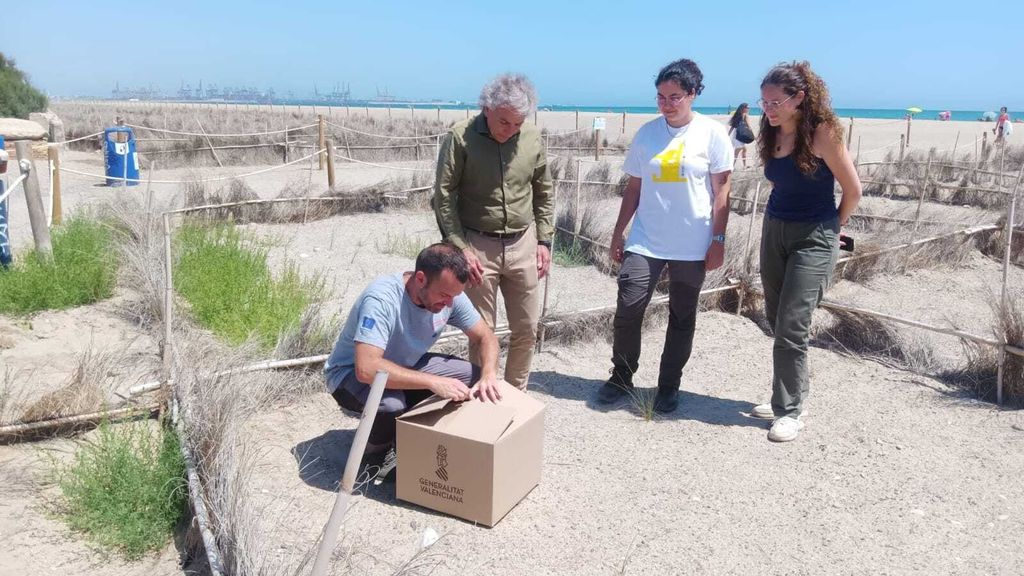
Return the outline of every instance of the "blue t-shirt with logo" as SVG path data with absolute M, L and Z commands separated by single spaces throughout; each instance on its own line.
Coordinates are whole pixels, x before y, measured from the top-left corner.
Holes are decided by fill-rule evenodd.
M 355 368 L 355 342 L 368 344 L 384 350 L 384 359 L 405 367 L 412 367 L 434 345 L 447 324 L 465 331 L 473 327 L 481 318 L 464 292 L 453 299 L 452 307 L 446 307 L 436 314 L 413 303 L 406 290 L 404 273 L 379 277 L 369 285 L 354 303 L 325 367 L 325 373 L 328 390 L 332 393 Z

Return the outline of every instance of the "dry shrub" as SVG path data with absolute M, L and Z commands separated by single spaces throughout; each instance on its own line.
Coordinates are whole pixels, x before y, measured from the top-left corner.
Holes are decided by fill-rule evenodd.
M 169 204 L 162 200 L 147 208 L 144 200 L 135 195 L 118 193 L 111 201 L 101 205 L 98 210 L 102 216 L 118 233 L 113 236 L 121 264 L 117 280 L 125 292 L 125 297 L 118 300 L 118 308 L 126 318 L 144 327 L 151 327 L 163 320 L 163 302 L 165 287 L 164 249 L 161 212 L 171 208 Z
M 74 371 L 64 386 L 57 390 L 46 394 L 27 408 L 20 417 L 21 422 L 27 423 L 96 412 L 102 408 L 106 399 L 106 393 L 113 388 L 110 377 L 124 359 L 122 355 L 89 347 L 79 357 Z
M 824 327 L 812 329 L 812 344 L 831 349 L 846 355 L 873 360 L 893 367 L 924 373 L 933 369 L 937 365 L 933 352 L 923 340 L 900 332 L 891 325 L 871 316 L 840 310 L 828 309 L 833 319 L 832 323 Z
M 993 308 L 996 314 L 997 322 L 996 329 L 997 335 L 1007 343 L 1020 349 L 1024 349 L 1024 304 L 1020 296 L 1012 296 L 1007 298 L 1006 305 L 998 304 L 993 304 Z M 1004 400 L 1008 403 L 1018 406 L 1024 406 L 1024 357 L 1007 352 L 1004 357 L 1003 372 L 1003 386 Z
M 956 268 L 978 248 L 978 241 L 975 236 L 955 235 L 912 247 L 876 255 L 864 256 L 892 246 L 901 240 L 895 237 L 892 242 L 884 245 L 868 240 L 861 240 L 857 245 L 856 259 L 838 263 L 835 273 L 835 277 L 856 282 L 864 282 L 878 275 L 894 275 L 903 274 L 910 270 L 923 269 Z
M 261 519 L 265 513 L 249 495 L 246 489 L 257 464 L 258 451 L 246 442 L 244 428 L 249 419 L 279 403 L 323 388 L 320 374 L 310 376 L 300 371 L 257 372 L 217 375 L 213 372 L 244 366 L 256 359 L 257 350 L 247 346 L 229 350 L 202 333 L 185 328 L 177 333 L 173 365 L 176 395 L 180 403 L 179 413 L 204 491 L 212 530 L 216 536 L 219 554 L 228 574 L 275 574 L 292 573 L 280 569 L 281 560 L 270 553 L 264 543 L 274 540 L 274 533 L 260 532 Z M 297 560 L 300 568 L 309 559 L 309 550 Z
M 95 133 L 114 125 L 116 117 L 123 117 L 128 124 L 198 134 L 255 134 L 242 137 L 210 136 L 213 145 L 218 148 L 216 159 L 208 149 L 209 144 L 203 135 L 178 135 L 135 129 L 142 160 L 158 159 L 162 167 L 187 166 L 218 166 L 218 158 L 223 165 L 272 165 L 285 161 L 285 133 L 259 134 L 292 128 L 288 135 L 288 160 L 311 154 L 317 145 L 317 128 L 313 126 L 298 130 L 294 128 L 317 123 L 316 113 L 322 113 L 328 123 L 325 128 L 326 139 L 333 140 L 338 154 L 373 162 L 404 161 L 434 161 L 439 140 L 432 135 L 444 133 L 449 126 L 426 111 L 417 111 L 419 117 L 414 120 L 397 112 L 394 118 L 369 117 L 357 114 L 357 109 L 319 106 L 315 114 L 311 106 L 284 110 L 280 107 L 246 106 L 237 109 L 227 106 L 135 103 L 116 102 L 104 103 L 58 102 L 52 107 L 65 121 L 66 138 L 71 139 Z M 75 150 L 98 150 L 98 138 L 70 144 Z M 386 138 L 390 136 L 430 135 L 430 137 L 411 140 Z M 223 148 L 223 146 L 259 146 L 247 148 Z
M 997 223 L 1001 229 L 979 236 L 979 249 L 984 254 L 1001 261 L 1005 258 L 1006 246 L 1006 226 L 1007 218 L 1004 214 Z M 1010 249 L 1010 262 L 1024 267 L 1024 229 L 1018 221 L 1017 226 L 1013 231 Z M 1024 202 L 1018 200 L 1018 207 L 1024 213 Z
M 320 304 L 314 304 L 304 312 L 295 329 L 282 334 L 275 348 L 274 357 L 280 359 L 299 358 L 329 353 L 332 349 L 334 340 L 340 332 L 341 326 L 338 318 L 325 319 Z

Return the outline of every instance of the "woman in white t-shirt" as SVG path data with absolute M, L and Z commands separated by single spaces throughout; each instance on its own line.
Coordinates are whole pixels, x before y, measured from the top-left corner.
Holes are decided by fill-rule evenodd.
M 643 316 L 663 269 L 668 266 L 670 313 L 664 349 L 662 354 L 654 409 L 664 414 L 676 410 L 682 370 L 692 349 L 699 293 L 707 271 L 720 267 L 723 263 L 730 177 L 734 159 L 732 144 L 724 125 L 692 110 L 693 100 L 703 91 L 702 74 L 695 62 L 684 58 L 663 67 L 656 80 L 658 106 L 662 116 L 641 126 L 633 140 L 623 168 L 629 177 L 611 242 L 610 257 L 621 264 L 618 280 L 617 308 L 614 321 L 612 377 L 599 389 L 598 402 L 607 405 L 633 392 L 632 377 L 639 365 Z M 629 237 L 624 239 L 624 231 L 632 219 Z

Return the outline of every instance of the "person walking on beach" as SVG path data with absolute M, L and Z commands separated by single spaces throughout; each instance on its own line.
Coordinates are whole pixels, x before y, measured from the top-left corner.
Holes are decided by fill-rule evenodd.
M 471 277 L 466 293 L 492 331 L 496 323 L 497 291 L 501 290 L 511 334 L 504 375 L 506 381 L 523 390 L 527 387 L 536 338 L 540 312 L 539 280 L 549 272 L 551 258 L 550 249 L 554 230 L 552 181 L 548 170 L 546 150 L 538 127 L 523 122 L 536 107 L 537 97 L 532 83 L 523 75 L 507 74 L 496 77 L 482 89 L 479 101 L 482 113 L 453 126 L 443 141 L 438 158 L 433 206 L 443 238 L 463 251 L 469 264 Z M 479 350 L 471 346 L 470 359 L 479 361 Z
M 1003 106 L 1000 110 L 1000 113 L 997 119 L 995 128 L 993 128 L 993 132 L 996 136 L 995 141 L 997 143 L 1001 143 L 1005 142 L 1006 137 L 1012 133 L 1012 126 L 1007 107 Z
M 761 107 L 763 112 L 758 140 L 758 153 L 765 166 L 765 176 L 773 185 L 763 222 L 760 252 L 760 274 L 764 290 L 766 315 L 774 333 L 772 391 L 771 403 L 755 406 L 753 416 L 774 420 L 768 435 L 769 440 L 783 442 L 795 439 L 803 426 L 804 405 L 809 393 L 807 352 L 812 314 L 830 283 L 838 255 L 840 231 L 856 208 L 862 194 L 861 185 L 854 166 L 842 142 L 843 130 L 830 105 L 830 97 L 825 84 L 806 61 L 778 65 L 770 70 L 761 83 Z M 834 187 L 838 180 L 843 196 L 837 209 Z
M 746 103 L 742 103 L 729 120 L 729 135 L 732 141 L 735 157 L 742 157 L 742 164 L 745 169 L 747 165 L 746 145 L 754 141 L 755 137 L 748 121 L 749 105 Z
M 633 392 L 633 375 L 639 367 L 643 317 L 663 270 L 667 265 L 669 280 L 669 320 L 661 359 L 654 409 L 662 414 L 676 410 L 682 373 L 692 350 L 699 294 L 707 272 L 723 265 L 731 173 L 734 161 L 732 145 L 724 125 L 691 109 L 694 101 L 704 88 L 702 73 L 695 62 L 683 58 L 662 68 L 655 81 L 660 117 L 643 125 L 632 140 L 623 168 L 629 178 L 611 240 L 610 259 L 621 263 L 614 325 L 611 378 L 598 390 L 598 404 L 610 404 Z M 632 219 L 628 240 L 623 234 Z

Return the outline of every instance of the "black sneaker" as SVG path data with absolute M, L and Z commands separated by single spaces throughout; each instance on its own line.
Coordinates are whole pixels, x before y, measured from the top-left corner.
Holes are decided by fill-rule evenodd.
M 678 407 L 679 402 L 678 397 L 678 389 L 663 388 L 659 387 L 656 394 L 653 408 L 657 412 L 663 414 L 674 412 Z
M 630 394 L 633 389 L 632 384 L 626 385 L 621 384 L 618 380 L 613 378 L 608 381 L 600 387 L 597 396 L 597 403 L 604 405 L 611 404 Z
M 368 481 L 376 481 L 378 477 L 382 476 L 381 472 L 387 465 L 389 461 L 392 463 L 391 468 L 393 468 L 393 463 L 395 458 L 394 446 L 391 446 L 386 449 L 364 454 L 360 466 L 359 481 L 363 482 Z
M 384 483 L 388 484 L 392 484 L 396 482 L 397 472 L 397 460 L 395 448 L 391 447 L 387 452 L 380 467 L 375 479 L 376 484 Z

